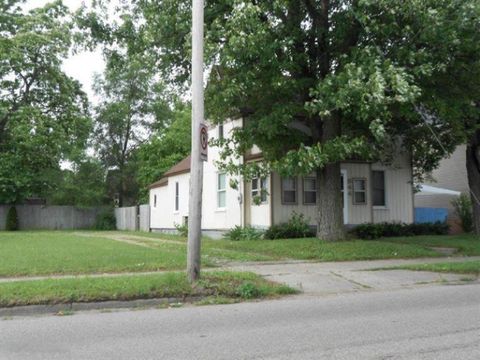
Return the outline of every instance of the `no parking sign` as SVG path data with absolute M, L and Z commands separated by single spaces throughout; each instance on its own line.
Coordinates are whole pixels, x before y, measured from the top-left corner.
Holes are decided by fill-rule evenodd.
M 200 157 L 202 161 L 207 161 L 208 159 L 208 128 L 205 124 L 201 124 L 200 127 L 200 134 L 199 132 L 200 140 Z

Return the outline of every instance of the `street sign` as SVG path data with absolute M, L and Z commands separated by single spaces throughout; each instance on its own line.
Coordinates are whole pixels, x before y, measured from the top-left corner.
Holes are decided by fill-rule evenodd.
M 201 124 L 200 127 L 200 135 L 199 133 L 200 139 L 200 157 L 202 161 L 207 161 L 208 159 L 208 128 L 205 124 Z

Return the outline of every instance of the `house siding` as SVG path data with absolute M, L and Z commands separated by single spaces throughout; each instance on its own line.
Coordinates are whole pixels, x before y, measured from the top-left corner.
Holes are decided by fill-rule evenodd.
M 305 215 L 311 225 L 316 225 L 317 206 L 304 204 L 303 193 L 303 177 L 297 176 L 297 203 L 293 205 L 282 205 L 281 179 L 278 174 L 272 173 L 268 180 L 269 185 L 267 201 L 260 205 L 252 205 L 251 182 L 244 182 L 240 177 L 234 178 L 227 175 L 226 182 L 226 207 L 219 209 L 217 203 L 218 170 L 215 164 L 220 159 L 219 148 L 209 147 L 208 161 L 204 165 L 202 219 L 202 230 L 207 231 L 225 231 L 235 226 L 251 225 L 260 228 L 266 228 L 272 225 L 288 221 L 294 211 Z M 359 163 L 351 162 L 341 164 L 341 169 L 347 171 L 347 185 L 345 189 L 348 205 L 348 224 L 356 224 L 387 221 L 412 222 L 414 217 L 413 204 L 412 174 L 409 156 L 399 155 L 393 165 L 388 167 L 380 164 Z M 168 177 L 168 184 L 150 189 L 151 223 L 152 230 L 175 230 L 175 224 L 183 224 L 188 216 L 188 206 L 190 173 L 183 173 Z M 371 175 L 372 170 L 385 170 L 387 207 L 380 209 L 372 208 Z M 353 195 L 352 182 L 354 178 L 366 179 L 366 204 L 353 204 Z M 228 137 L 232 129 L 242 125 L 242 120 L 224 122 L 224 136 Z M 175 212 L 175 182 L 179 182 L 180 196 L 179 209 Z M 210 126 L 209 131 L 209 138 L 217 138 L 218 126 Z M 230 187 L 230 180 L 238 181 L 238 188 L 234 189 Z M 258 148 L 254 148 L 250 155 L 262 156 Z M 244 160 L 240 158 L 234 160 L 239 164 Z M 157 203 L 154 207 L 154 197 L 157 196 Z

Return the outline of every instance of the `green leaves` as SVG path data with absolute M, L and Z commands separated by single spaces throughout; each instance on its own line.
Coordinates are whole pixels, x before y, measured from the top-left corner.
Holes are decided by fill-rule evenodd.
M 59 168 L 59 160 L 77 157 L 85 148 L 91 125 L 87 111 L 87 100 L 78 82 L 68 77 L 61 69 L 62 60 L 68 53 L 72 44 L 72 27 L 66 7 L 58 1 L 49 4 L 42 8 L 37 8 L 25 14 L 16 6 L 19 2 L 11 1 L 5 6 L 0 23 L 2 34 L 0 41 L 0 162 L 2 166 L 0 173 L 0 203 L 7 203 L 19 201 L 26 197 L 34 195 L 38 196 L 51 189 L 55 185 L 44 180 L 47 173 Z

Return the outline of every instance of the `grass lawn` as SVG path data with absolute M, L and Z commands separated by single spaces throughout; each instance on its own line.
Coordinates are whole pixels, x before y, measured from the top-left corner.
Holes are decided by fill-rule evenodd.
M 28 276 L 58 274 L 82 274 L 174 270 L 180 270 L 186 268 L 186 240 L 178 236 L 148 233 L 110 232 L 74 232 L 33 231 L 29 232 L 0 232 L 0 277 Z M 207 267 L 217 266 L 228 262 L 288 260 L 339 261 L 399 258 L 437 257 L 441 255 L 427 247 L 432 246 L 458 247 L 461 255 L 480 255 L 480 242 L 469 236 L 446 237 L 440 236 L 426 237 L 381 239 L 377 241 L 368 241 L 356 240 L 330 243 L 313 238 L 302 239 L 276 240 L 238 241 L 204 239 L 202 245 L 202 264 Z
M 270 282 L 255 274 L 249 273 L 221 272 L 205 272 L 201 280 L 192 286 L 188 283 L 185 273 L 173 273 L 97 278 L 51 279 L 46 280 L 20 281 L 0 284 L 0 307 L 40 304 L 57 304 L 77 302 L 88 302 L 114 300 L 127 300 L 157 298 L 179 298 L 200 296 L 209 298 L 204 303 L 232 302 L 249 299 L 272 297 L 297 293 L 294 289 Z
M 423 264 L 403 266 L 401 267 L 396 267 L 393 269 L 403 269 L 419 271 L 424 271 L 441 272 L 450 273 L 469 274 L 480 275 L 480 261 L 463 261 L 465 262 L 445 263 Z
M 457 249 L 457 254 L 467 256 L 476 256 L 480 255 L 480 238 L 473 235 L 469 235 L 463 234 L 464 235 L 446 236 L 424 236 L 408 237 L 386 238 L 382 239 L 382 241 L 399 244 L 419 245 L 429 247 L 448 247 Z
M 35 231 L 37 232 L 0 232 L 0 277 L 12 276 L 56 274 L 70 274 L 162 270 L 181 269 L 185 268 L 185 251 L 184 246 L 172 244 L 164 244 L 156 248 L 143 247 L 120 242 L 95 236 L 91 237 L 80 236 L 69 232 Z

